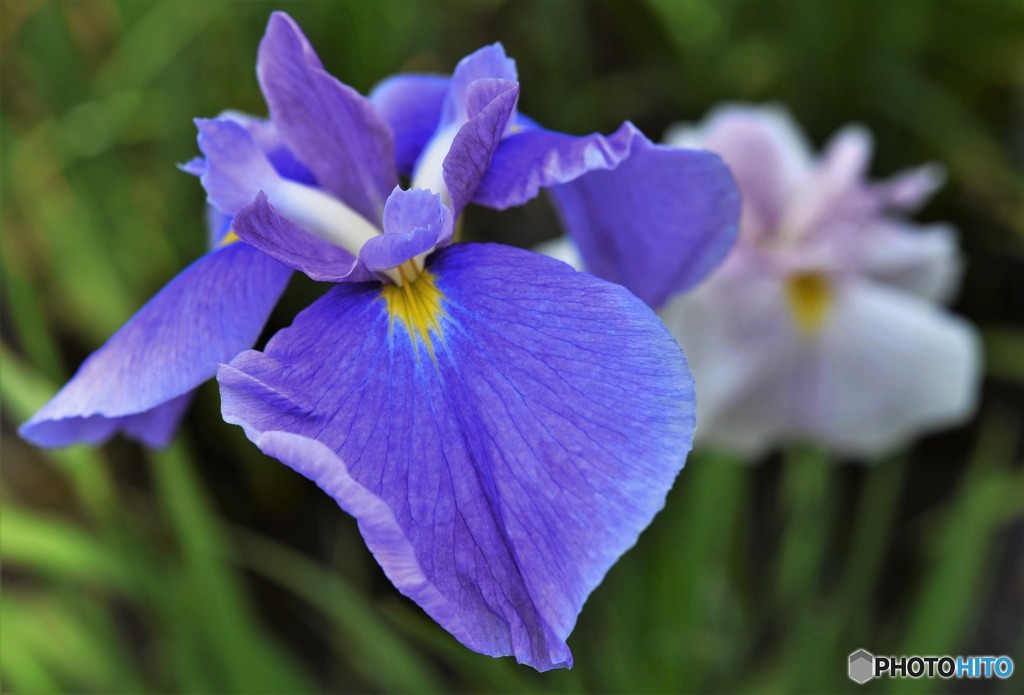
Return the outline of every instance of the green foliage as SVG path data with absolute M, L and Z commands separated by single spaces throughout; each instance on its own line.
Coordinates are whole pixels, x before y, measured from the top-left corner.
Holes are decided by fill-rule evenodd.
M 1010 96 L 1022 86 L 1024 6 L 1014 2 L 727 2 L 671 0 L 640 2 L 228 2 L 205 0 L 42 2 L 3 0 L 0 26 L 3 106 L 0 118 L 4 329 L 0 391 L 5 419 L 0 534 L 4 581 L 0 607 L 0 675 L 5 692 L 510 692 L 853 691 L 845 673 L 846 654 L 861 646 L 881 653 L 965 653 L 982 642 L 1024 659 L 1020 632 L 991 625 L 991 602 L 1008 601 L 1024 512 L 1021 423 L 1024 418 L 1024 315 L 1020 304 L 1024 215 L 1020 105 Z M 520 62 L 523 110 L 550 126 L 578 132 L 611 129 L 630 117 L 655 137 L 673 120 L 698 118 L 721 99 L 775 100 L 787 103 L 818 143 L 848 121 L 864 121 L 876 132 L 878 174 L 934 158 L 948 166 L 951 184 L 924 216 L 957 223 L 970 261 L 959 310 L 984 325 L 989 373 L 979 423 L 869 467 L 842 466 L 807 448 L 753 467 L 706 451 L 693 455 L 664 511 L 588 602 L 572 640 L 576 669 L 547 675 L 467 651 L 388 585 L 360 541 L 354 524 L 315 489 L 256 451 L 218 418 L 216 389 L 201 389 L 183 433 L 167 451 L 149 454 L 127 443 L 44 452 L 29 448 L 12 433 L 138 306 L 204 248 L 203 197 L 197 182 L 173 167 L 196 153 L 191 118 L 231 108 L 262 111 L 253 71 L 256 45 L 270 10 L 287 9 L 306 28 L 330 70 L 363 91 L 397 70 L 447 71 L 462 54 L 499 39 Z M 554 219 L 531 208 L 497 217 L 470 210 L 467 235 L 530 244 L 556 234 Z M 296 281 L 273 325 L 280 328 L 317 288 Z M 892 690 L 929 690 L 930 682 L 902 681 Z M 1007 541 L 1010 526 L 1019 536 L 1016 556 Z

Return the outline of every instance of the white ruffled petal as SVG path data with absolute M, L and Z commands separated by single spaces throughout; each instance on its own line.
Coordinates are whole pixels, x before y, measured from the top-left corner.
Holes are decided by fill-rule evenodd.
M 831 139 L 815 169 L 800 188 L 792 193 L 781 222 L 779 232 L 788 242 L 796 242 L 826 231 L 837 221 L 847 223 L 861 212 L 866 203 L 861 187 L 871 156 L 873 144 L 870 132 L 864 127 L 852 125 L 844 128 Z M 762 172 L 763 178 L 769 174 Z
M 843 288 L 837 296 L 834 313 L 820 336 L 820 363 L 815 386 L 816 407 L 808 425 L 810 433 L 848 453 L 874 455 L 897 447 L 920 433 L 963 421 L 975 410 L 980 374 L 980 352 L 977 334 L 970 324 L 914 295 L 871 282 L 854 282 Z
M 690 364 L 696 386 L 698 442 L 715 445 L 740 454 L 751 455 L 769 447 L 799 418 L 800 404 L 791 400 L 799 395 L 790 385 L 797 383 L 793 376 L 798 366 L 799 341 L 787 312 L 781 283 L 777 277 L 738 277 L 720 278 L 670 302 L 659 313 L 680 344 Z
M 949 225 L 941 224 L 922 226 L 892 221 L 881 221 L 864 232 L 865 237 L 860 258 L 860 270 L 881 282 L 906 290 L 931 301 L 942 302 L 949 300 L 959 285 L 963 264 L 958 248 L 956 230 Z
M 720 155 L 732 171 L 743 194 L 742 227 L 748 241 L 773 232 L 781 219 L 787 200 L 812 171 L 813 157 L 811 148 L 799 127 L 785 108 L 776 105 L 754 106 L 739 104 L 726 104 L 716 108 L 701 125 L 681 123 L 668 128 L 663 141 L 672 146 L 707 149 Z

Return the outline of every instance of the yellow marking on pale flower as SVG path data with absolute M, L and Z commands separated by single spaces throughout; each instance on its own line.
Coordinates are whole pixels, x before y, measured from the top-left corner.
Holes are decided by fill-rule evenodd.
M 240 237 L 237 235 L 233 229 L 229 229 L 227 233 L 223 236 L 219 243 L 220 246 L 226 246 L 230 244 L 235 242 L 240 241 Z
M 801 332 L 808 335 L 816 333 L 824 323 L 832 304 L 832 289 L 828 279 L 824 274 L 813 272 L 804 272 L 792 276 L 787 280 L 785 289 L 789 307 L 796 325 Z
M 434 356 L 433 335 L 443 338 L 441 327 L 441 319 L 447 315 L 441 305 L 445 295 L 436 287 L 434 275 L 427 270 L 423 270 L 413 278 L 409 278 L 404 266 L 397 268 L 403 280 L 402 285 L 386 285 L 381 289 L 389 315 L 389 328 L 393 331 L 396 318 L 402 321 L 411 336 L 425 344 L 433 360 Z

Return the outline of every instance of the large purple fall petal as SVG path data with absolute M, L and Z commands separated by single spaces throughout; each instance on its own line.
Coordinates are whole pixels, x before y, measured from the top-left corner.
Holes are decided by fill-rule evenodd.
M 738 231 L 739 195 L 728 169 L 717 155 L 708 152 L 654 145 L 629 122 L 608 138 L 599 134 L 577 137 L 541 130 L 526 130 L 506 137 L 495 152 L 489 169 L 475 193 L 473 202 L 500 209 L 520 204 L 535 196 L 541 188 L 552 188 L 557 207 L 568 234 L 578 246 L 588 270 L 608 280 L 624 285 L 655 308 L 674 294 L 684 292 L 697 284 L 717 266 L 731 247 Z
M 258 54 L 257 72 L 272 120 L 291 152 L 306 164 L 322 188 L 335 196 L 368 219 L 378 220 L 388 194 L 397 182 L 394 165 L 392 135 L 387 123 L 376 111 L 370 101 L 326 72 L 312 47 L 296 23 L 284 13 L 275 12 L 271 17 Z
M 393 132 L 395 162 L 399 173 L 406 176 L 411 175 L 414 166 L 424 148 L 437 129 L 443 105 L 448 93 L 450 80 L 446 75 L 396 75 L 381 82 L 372 91 L 369 98 Z
M 116 434 L 120 433 L 151 448 L 162 448 L 169 444 L 191 400 L 192 393 L 189 392 L 149 410 L 137 414 L 118 417 L 107 417 L 100 415 L 69 418 L 47 423 L 40 423 L 29 431 L 27 422 L 20 432 L 21 436 L 39 446 L 64 446 L 77 443 L 100 445 Z
M 215 374 L 218 366 L 253 345 L 290 277 L 290 271 L 258 251 L 238 242 L 212 251 L 189 266 L 152 299 L 128 323 L 82 365 L 75 377 L 19 430 L 23 437 L 40 446 L 61 446 L 81 441 L 98 444 L 119 430 L 155 447 L 166 443 L 178 420 L 191 390 Z
M 689 449 L 694 426 L 692 381 L 679 347 L 650 309 L 628 291 L 540 255 L 503 246 L 462 244 L 435 252 L 420 283 L 433 283 L 437 293 L 412 286 L 424 321 L 407 323 L 401 312 L 393 314 L 380 284 L 339 285 L 298 316 L 292 327 L 275 335 L 264 352 L 246 351 L 219 372 L 225 420 L 242 425 L 256 445 L 317 483 L 358 520 L 366 542 L 393 583 L 471 649 L 495 656 L 509 654 L 541 670 L 572 665 L 566 640 L 588 595 L 661 507 Z

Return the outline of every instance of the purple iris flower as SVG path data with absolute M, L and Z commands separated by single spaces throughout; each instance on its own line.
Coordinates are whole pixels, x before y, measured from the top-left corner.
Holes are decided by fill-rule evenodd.
M 588 271 L 613 282 L 624 284 L 654 308 L 676 295 L 692 289 L 720 263 L 731 248 L 738 232 L 739 194 L 727 167 L 711 152 L 654 144 L 628 121 L 610 136 L 595 134 L 579 137 L 547 130 L 513 110 L 483 176 L 475 176 L 481 162 L 467 162 L 457 154 L 473 134 L 459 130 L 467 111 L 459 106 L 476 79 L 517 80 L 515 64 L 496 43 L 462 60 L 451 78 L 432 75 L 398 75 L 383 81 L 369 97 L 395 133 L 395 159 L 400 174 L 412 175 L 414 183 L 437 190 L 437 183 L 447 183 L 457 204 L 466 200 L 498 210 L 520 205 L 549 189 L 566 231 L 587 264 Z
M 738 221 L 738 195 L 728 171 L 714 154 L 654 145 L 628 123 L 612 136 L 573 137 L 544 130 L 516 113 L 519 88 L 513 63 L 496 44 L 461 60 L 452 77 L 393 77 L 366 99 L 328 74 L 300 29 L 287 15 L 276 13 L 259 48 L 258 76 L 271 113 L 268 122 L 235 115 L 197 121 L 202 157 L 184 168 L 200 176 L 216 218 L 215 249 L 192 267 L 218 263 L 199 283 L 186 270 L 85 365 L 73 381 L 22 430 L 40 443 L 101 439 L 118 429 L 156 444 L 174 428 L 164 409 L 176 408 L 217 363 L 224 420 L 240 425 L 259 448 L 314 481 L 357 519 L 368 546 L 392 582 L 465 645 L 486 655 L 510 655 L 541 670 L 572 665 L 567 639 L 585 599 L 661 507 L 691 445 L 694 426 L 693 381 L 677 343 L 649 307 L 706 276 L 731 246 Z M 455 220 L 470 201 L 503 209 L 532 199 L 543 188 L 551 188 L 564 221 L 594 269 L 612 279 L 632 273 L 666 251 L 679 262 L 658 266 L 638 294 L 530 251 L 491 244 L 451 244 Z M 259 351 L 249 349 L 291 270 L 335 284 Z M 142 436 L 135 418 L 150 424 L 160 436 Z
M 40 446 L 63 446 L 79 442 L 100 444 L 118 432 L 154 448 L 167 445 L 187 407 L 193 389 L 216 374 L 217 366 L 254 344 L 292 274 L 289 269 L 247 244 L 230 243 L 228 217 L 211 207 L 209 251 L 186 268 L 135 314 L 119 331 L 85 361 L 73 378 L 20 429 L 21 436 Z M 271 160 L 298 178 L 307 176 L 275 150 L 274 133 L 267 125 L 239 117 L 239 122 L 259 135 Z

